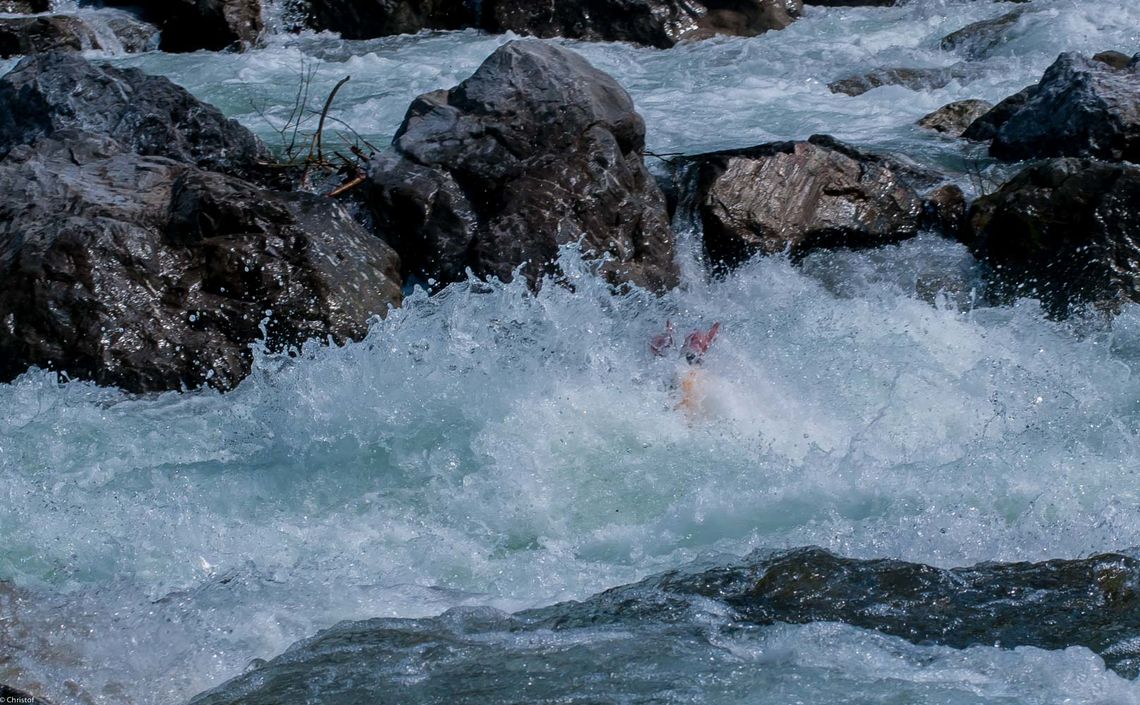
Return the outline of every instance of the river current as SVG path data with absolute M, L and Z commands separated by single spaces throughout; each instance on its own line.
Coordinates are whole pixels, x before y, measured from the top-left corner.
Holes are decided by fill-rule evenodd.
M 1002 307 L 984 306 L 976 264 L 963 246 L 929 235 L 879 250 L 756 260 L 723 279 L 706 276 L 687 224 L 679 221 L 685 283 L 661 299 L 639 292 L 613 295 L 569 249 L 562 259 L 575 287 L 547 286 L 533 296 L 521 284 L 459 283 L 432 297 L 418 290 L 361 342 L 334 348 L 311 344 L 295 357 L 257 353 L 255 373 L 234 391 L 136 397 L 34 370 L 0 389 L 0 678 L 65 702 L 179 704 L 343 620 L 435 617 L 456 606 L 518 611 L 577 599 L 683 566 L 726 564 L 752 551 L 818 546 L 848 558 L 895 558 L 942 567 L 1079 557 L 1140 547 L 1140 543 L 1140 308 L 1053 321 L 1030 298 Z M 918 117 L 956 98 L 998 100 L 1035 81 L 1061 50 L 1140 52 L 1140 2 L 1035 0 L 990 57 L 968 63 L 972 78 L 922 92 L 888 85 L 854 98 L 829 92 L 827 82 L 876 67 L 945 67 L 964 59 L 937 47 L 942 35 L 1022 6 L 973 0 L 915 0 L 898 8 L 810 8 L 791 28 L 750 39 L 720 38 L 661 51 L 616 44 L 565 43 L 626 85 L 647 122 L 649 150 L 658 154 L 691 153 L 822 133 L 949 170 L 970 194 L 1000 176 L 980 150 L 916 128 Z M 762 626 L 706 643 L 687 632 L 719 617 L 711 607 L 682 622 L 630 632 L 582 629 L 569 635 L 487 638 L 488 660 L 514 664 L 541 639 L 575 641 L 567 673 L 614 659 L 613 702 L 887 702 L 1140 703 L 1140 684 L 1114 672 L 1092 650 L 922 644 L 840 623 Z M 347 43 L 332 35 L 276 35 L 249 53 L 110 57 L 111 62 L 169 76 L 278 146 L 302 75 L 312 72 L 311 93 L 321 97 L 349 74 L 332 114 L 370 143 L 386 144 L 415 95 L 465 79 L 504 38 L 470 31 Z M 675 411 L 677 362 L 651 356 L 646 342 L 671 320 L 684 330 L 721 321 L 723 334 L 708 359 L 709 407 L 695 418 Z M 576 703 L 597 695 L 586 678 Z M 458 629 L 443 617 L 422 629 Z

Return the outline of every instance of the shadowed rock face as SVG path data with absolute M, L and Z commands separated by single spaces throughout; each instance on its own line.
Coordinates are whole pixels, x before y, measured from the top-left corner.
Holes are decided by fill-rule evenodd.
M 210 169 L 237 171 L 269 156 L 265 147 L 250 132 L 164 77 L 149 76 L 137 69 L 121 69 L 93 64 L 78 56 L 59 54 L 28 56 L 0 80 L 0 104 L 8 109 L 0 111 L 0 158 L 16 146 L 64 129 L 78 129 L 110 136 L 139 154 L 168 157 Z
M 158 24 L 161 30 L 161 50 L 171 52 L 185 52 L 203 49 L 217 51 L 245 46 L 255 43 L 263 30 L 260 0 L 105 0 L 106 5 L 139 8 L 145 20 Z
M 1140 161 L 1140 60 L 1134 59 L 1124 68 L 1118 69 L 1102 61 L 1095 61 L 1077 54 L 1067 53 L 1061 55 L 1047 70 L 1024 104 L 1010 115 L 998 128 L 991 147 L 991 154 L 1001 159 L 1011 160 L 1059 156 L 1090 157 L 1111 160 Z
M 1110 554 L 1082 560 L 982 565 L 944 570 L 901 561 L 845 559 L 814 547 L 774 555 L 757 553 L 738 562 L 700 572 L 677 571 L 602 593 L 589 599 L 509 615 L 489 609 L 458 608 L 434 619 L 378 619 L 341 624 L 297 645 L 273 661 L 191 701 L 193 705 L 266 705 L 303 699 L 314 704 L 377 702 L 397 687 L 404 703 L 438 703 L 443 693 L 451 703 L 514 702 L 669 702 L 670 686 L 654 676 L 687 658 L 714 659 L 730 643 L 768 625 L 840 622 L 926 645 L 1064 648 L 1081 645 L 1102 656 L 1108 666 L 1128 678 L 1140 673 L 1140 562 L 1130 556 Z M 616 671 L 628 674 L 616 684 L 605 675 Z
M 856 150 L 825 136 L 816 136 L 807 141 L 776 143 L 691 157 L 678 163 L 688 181 L 684 188 L 703 228 L 705 247 L 711 261 L 729 268 L 755 255 L 788 252 L 796 257 L 819 247 L 866 247 L 894 242 L 914 236 L 923 224 L 925 204 L 913 185 L 921 177 L 899 163 Z
M 1036 85 L 1025 88 L 1001 101 L 995 106 L 974 120 L 961 135 L 966 139 L 978 141 L 990 141 L 995 137 L 998 131 L 1005 122 L 1025 105 L 1034 94 Z
M 306 4 L 305 21 L 308 26 L 319 31 L 326 30 L 337 32 L 347 39 L 365 39 L 398 34 L 414 33 L 427 29 L 452 30 L 473 26 L 476 18 L 463 0 L 311 0 Z
M 374 160 L 364 197 L 373 212 L 379 233 L 399 251 L 407 274 L 444 283 L 464 278 L 467 266 L 478 276 L 510 277 L 519 264 L 532 282 L 549 271 L 561 245 L 580 242 L 588 257 L 608 259 L 601 268 L 615 282 L 628 281 L 659 291 L 677 282 L 672 236 L 661 191 L 643 164 L 644 124 L 627 93 L 612 79 L 570 51 L 534 39 L 510 42 L 491 55 L 473 76 L 451 90 L 422 95 L 411 106 L 389 152 Z
M 574 2 L 544 3 L 527 0 L 484 0 L 482 10 L 484 28 L 493 32 L 511 31 L 543 37 L 557 36 L 598 41 L 624 41 L 667 49 L 681 41 L 704 38 L 717 34 L 752 36 L 771 30 L 782 29 L 798 18 L 802 8 L 802 0 L 621 0 L 582 0 Z
M 1023 171 L 994 194 L 977 199 L 970 210 L 968 243 L 976 254 L 994 269 L 995 290 L 1010 296 L 1036 292 L 1052 315 L 1064 316 L 1072 304 L 1091 302 L 1111 308 L 1126 300 L 1140 300 L 1140 171 L 1138 166 L 1073 159 L 1056 159 L 1033 166 Z
M 8 18 L 0 18 L 0 58 L 57 51 L 74 51 L 97 50 L 136 53 L 156 48 L 158 44 L 158 29 L 141 21 L 128 13 L 111 9 L 82 15 L 65 15 L 61 14 Z
M 359 228 L 330 200 L 304 194 L 278 194 L 262 191 L 245 182 L 168 159 L 131 154 L 113 140 L 77 132 L 63 132 L 14 149 L 0 165 L 0 380 L 7 381 L 34 365 L 138 392 L 210 385 L 225 389 L 234 385 L 250 371 L 250 344 L 264 337 L 271 347 L 296 344 L 312 338 L 343 341 L 363 335 L 369 319 L 401 301 L 397 257 L 384 243 Z

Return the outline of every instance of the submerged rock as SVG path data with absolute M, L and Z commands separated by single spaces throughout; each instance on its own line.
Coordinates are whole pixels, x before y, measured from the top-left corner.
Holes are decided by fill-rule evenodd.
M 4 18 L 0 16 L 0 58 L 57 51 L 75 51 L 98 50 L 117 53 L 136 53 L 155 49 L 158 45 L 158 32 L 156 28 L 137 19 L 129 13 L 113 10 L 103 10 L 74 14 L 59 14 Z
M 165 78 L 145 74 L 139 70 L 95 65 L 76 55 L 50 54 L 25 57 L 12 71 L 0 78 L 0 135 L 0 158 L 18 145 L 28 143 L 62 129 L 77 128 L 113 138 L 139 154 L 167 157 L 211 169 L 239 171 L 269 157 L 266 149 L 254 135 L 234 121 L 226 119 L 219 110 L 194 98 L 189 92 Z
M 554 3 L 542 3 L 531 0 L 482 0 L 483 28 L 493 32 L 509 31 L 543 37 L 557 36 L 594 41 L 624 41 L 666 49 L 682 41 L 705 38 L 717 34 L 740 36 L 754 36 L 770 30 L 783 29 L 798 18 L 802 9 L 802 0 L 577 0 Z
M 913 643 L 965 649 L 972 647 L 1063 649 L 1082 646 L 1101 656 L 1107 666 L 1128 679 L 1140 674 L 1140 561 L 1120 554 L 1036 563 L 989 563 L 949 570 L 896 560 L 859 560 L 840 557 L 815 547 L 774 554 L 757 552 L 737 562 L 703 571 L 680 570 L 607 591 L 580 602 L 569 602 L 510 615 L 487 608 L 458 608 L 434 618 L 369 620 L 343 623 L 296 644 L 279 657 L 191 701 L 191 705 L 271 705 L 302 700 L 313 705 L 380 702 L 397 688 L 403 703 L 437 703 L 441 692 L 455 705 L 495 702 L 593 703 L 692 700 L 692 690 L 678 693 L 676 681 L 659 676 L 686 667 L 713 674 L 741 665 L 734 644 L 765 645 L 766 626 L 837 622 L 890 635 Z M 613 672 L 631 674 L 614 681 Z
M 374 214 L 378 232 L 400 252 L 407 274 L 443 284 L 465 278 L 468 267 L 478 276 L 508 279 L 520 264 L 531 283 L 551 269 L 561 245 L 580 242 L 588 257 L 605 259 L 602 269 L 613 282 L 629 281 L 656 291 L 676 285 L 678 276 L 663 194 L 643 163 L 645 127 L 628 94 L 611 78 L 571 51 L 536 40 L 516 40 L 497 49 L 472 76 L 451 90 L 425 94 L 412 103 L 390 151 L 373 161 L 369 182 L 362 194 Z
M 991 145 L 991 154 L 1001 159 L 1010 160 L 1060 156 L 1089 157 L 1111 160 L 1140 161 L 1140 57 L 1131 61 L 1125 68 L 1117 69 L 1101 61 L 1095 61 L 1074 53 L 1064 53 L 1050 66 L 1022 105 L 1017 108 L 999 125 Z
M 169 52 L 188 52 L 202 49 L 216 51 L 247 46 L 257 42 L 264 28 L 262 23 L 261 0 L 104 0 L 106 5 L 136 8 L 141 11 L 143 18 L 159 26 L 161 30 L 161 50 Z
M 476 22 L 475 15 L 464 0 L 309 0 L 302 5 L 306 25 L 321 32 L 325 30 L 336 32 L 346 39 L 365 39 L 391 35 L 415 33 L 426 29 L 455 30 L 473 26 Z
M 715 265 L 731 267 L 758 254 L 790 253 L 794 258 L 818 248 L 875 246 L 914 237 L 931 216 L 936 224 L 954 220 L 938 214 L 954 204 L 937 202 L 925 203 L 914 185 L 926 176 L 916 174 L 900 163 L 856 150 L 825 136 L 815 136 L 807 141 L 774 143 L 689 157 L 676 163 L 697 222 L 702 226 L 706 253 Z
M 1008 31 L 1017 24 L 1026 11 L 1026 8 L 1019 8 L 996 18 L 973 23 L 944 37 L 940 43 L 941 48 L 947 51 L 956 51 L 971 60 L 981 60 L 990 57 L 1009 39 Z
M 881 68 L 862 74 L 846 77 L 828 84 L 828 88 L 834 93 L 840 93 L 855 97 L 880 86 L 897 85 L 917 91 L 941 88 L 953 81 L 968 81 L 976 79 L 979 75 L 976 69 L 960 65 L 939 68 Z
M 963 132 L 982 116 L 989 112 L 994 106 L 986 101 L 975 99 L 968 99 L 950 103 L 921 118 L 917 123 L 921 127 L 955 137 L 961 136 Z
M 1028 167 L 995 193 L 978 199 L 970 208 L 967 241 L 974 253 L 991 267 L 996 291 L 1007 296 L 1037 295 L 1052 315 L 1064 316 L 1073 304 L 1089 302 L 1111 309 L 1124 300 L 1140 300 L 1140 166 L 1073 159 L 1056 159 Z
M 112 139 L 74 131 L 61 131 L 32 145 L 15 147 L 0 164 L 0 381 L 9 381 L 33 365 L 137 392 L 190 388 L 208 384 L 226 390 L 250 372 L 250 345 L 264 338 L 272 348 L 312 339 L 344 341 L 363 335 L 369 319 L 401 301 L 398 258 L 386 244 L 360 228 L 330 199 L 304 194 L 274 194 L 242 181 L 165 158 L 133 154 Z

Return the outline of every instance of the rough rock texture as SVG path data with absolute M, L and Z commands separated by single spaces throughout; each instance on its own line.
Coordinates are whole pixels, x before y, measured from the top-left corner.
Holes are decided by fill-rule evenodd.
M 77 14 L 60 14 L 5 18 L 0 17 L 0 58 L 57 51 L 74 51 L 97 50 L 118 53 L 136 53 L 158 48 L 158 30 L 151 25 L 140 21 L 129 13 L 113 10 Z
M 705 38 L 717 34 L 754 36 L 769 30 L 783 29 L 800 16 L 803 0 L 582 0 L 554 3 L 529 0 L 483 0 L 482 19 L 484 28 L 493 32 L 511 31 L 543 37 L 557 36 L 595 41 L 624 41 L 667 49 L 681 41 Z
M 1004 99 L 991 109 L 976 119 L 969 126 L 962 134 L 963 138 L 976 141 L 989 141 L 993 139 L 1003 124 L 1026 104 L 1036 91 L 1036 85 L 1029 86 L 1014 94 Z
M 139 8 L 145 20 L 158 24 L 161 30 L 161 50 L 171 52 L 185 52 L 203 49 L 216 51 L 247 46 L 257 41 L 263 30 L 260 0 L 105 0 L 107 5 Z
M 571 51 L 537 40 L 517 40 L 498 48 L 471 77 L 451 90 L 424 94 L 411 105 L 390 152 L 375 160 L 364 196 L 375 216 L 377 231 L 400 252 L 407 274 L 444 283 L 466 278 L 466 266 L 478 276 L 509 278 L 520 263 L 532 283 L 551 267 L 561 245 L 579 242 L 587 255 L 609 258 L 602 270 L 614 281 L 629 281 L 657 291 L 677 283 L 673 243 L 661 190 L 646 169 L 642 155 L 645 127 L 628 94 L 614 80 Z
M 250 132 L 164 77 L 150 76 L 138 70 L 95 65 L 76 55 L 52 54 L 25 57 L 0 82 L 0 138 L 0 158 L 15 146 L 62 129 L 77 128 L 112 137 L 139 154 L 163 156 L 212 169 L 238 171 L 254 162 L 269 157 L 266 149 Z
M 1123 69 L 1127 68 L 1133 57 L 1125 53 L 1113 50 L 1110 50 L 1094 54 L 1091 60 L 1103 63 L 1115 69 Z
M 1053 315 L 1064 315 L 1072 303 L 1093 302 L 1110 307 L 1124 299 L 1140 300 L 1140 167 L 1069 158 L 1046 161 L 1026 169 L 993 194 L 978 199 L 970 208 L 967 241 L 977 255 L 992 266 L 998 294 L 1038 295 Z
M 50 0 L 0 0 L 0 12 L 21 14 L 45 12 L 50 10 Z
M 957 65 L 943 68 L 880 68 L 867 73 L 847 77 L 828 84 L 828 88 L 834 93 L 841 93 L 852 96 L 857 96 L 878 87 L 890 85 L 899 85 L 915 91 L 934 89 L 944 87 L 954 80 L 967 81 L 976 79 L 979 75 L 977 70 L 966 66 Z
M 311 0 L 306 4 L 305 23 L 313 29 L 337 32 L 347 39 L 364 39 L 390 35 L 414 33 L 427 29 L 452 30 L 473 26 L 476 22 L 475 15 L 463 0 Z
M 271 346 L 291 345 L 312 338 L 342 341 L 363 335 L 368 320 L 401 300 L 397 256 L 386 244 L 360 228 L 330 199 L 304 194 L 273 194 L 231 177 L 167 159 L 133 154 L 109 138 L 65 130 L 28 146 L 16 147 L 0 164 L 0 380 L 7 381 L 34 365 L 138 392 L 210 385 L 224 389 L 234 385 L 250 371 L 250 345 L 264 336 Z
M 1012 160 L 1058 156 L 1092 157 L 1111 160 L 1140 161 L 1140 56 L 1123 69 L 1115 69 L 1108 64 L 1071 53 L 1064 53 L 1048 68 L 1026 102 L 1004 121 L 998 130 L 991 145 L 991 154 L 1001 159 Z
M 906 167 L 885 158 L 865 154 L 825 136 L 814 136 L 809 141 L 775 143 L 690 157 L 679 165 L 689 180 L 685 188 L 703 230 L 706 253 L 717 266 L 731 267 L 755 255 L 787 252 L 796 257 L 818 248 L 874 246 L 913 237 L 931 216 L 941 223 L 943 203 L 925 203 L 912 183 L 916 180 Z
M 971 60 L 980 60 L 994 55 L 1009 38 L 1008 31 L 1016 25 L 1026 11 L 1026 8 L 1019 8 L 996 18 L 973 23 L 948 35 L 941 40 L 940 45 L 943 50 L 957 52 Z
M 974 99 L 968 99 L 950 103 L 923 117 L 916 123 L 921 127 L 955 137 L 959 136 L 977 120 L 983 115 L 989 112 L 994 106 L 986 101 Z
M 0 703 L 10 703 L 22 705 L 46 705 L 46 701 L 34 697 L 28 693 L 0 683 Z

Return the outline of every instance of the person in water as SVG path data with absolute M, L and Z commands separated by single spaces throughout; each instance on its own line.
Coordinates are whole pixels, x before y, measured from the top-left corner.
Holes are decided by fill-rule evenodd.
M 706 332 L 696 328 L 686 336 L 680 351 L 689 367 L 680 378 L 681 399 L 675 408 L 690 413 L 697 412 L 701 407 L 706 394 L 703 374 L 700 368 L 703 363 L 704 357 L 714 342 L 720 330 L 720 322 L 715 322 Z M 652 339 L 650 343 L 650 349 L 655 356 L 664 356 L 675 344 L 675 327 L 671 321 L 667 321 L 666 330 Z

